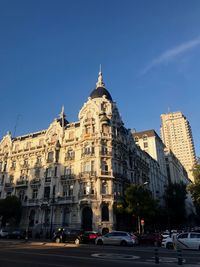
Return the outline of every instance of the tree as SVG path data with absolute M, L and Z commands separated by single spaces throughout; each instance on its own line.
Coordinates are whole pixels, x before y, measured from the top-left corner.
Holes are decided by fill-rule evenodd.
M 167 215 L 168 225 L 169 228 L 173 227 L 174 229 L 178 228 L 185 223 L 186 216 L 185 205 L 185 199 L 187 198 L 187 194 L 186 185 L 182 183 L 169 183 L 169 184 L 166 189 L 164 197 Z
M 18 224 L 20 222 L 21 214 L 21 209 L 22 211 L 21 205 L 21 201 L 15 196 L 9 196 L 4 199 L 1 199 L 0 202 L 0 215 L 2 218 L 2 222 L 1 222 L 3 227 L 8 223 L 14 225 Z
M 158 203 L 152 196 L 151 191 L 145 188 L 144 185 L 133 185 L 133 184 L 128 186 L 125 190 L 125 194 L 126 210 L 129 214 L 131 214 L 138 220 L 137 225 L 138 223 L 138 230 L 140 230 L 140 220 L 141 218 L 145 220 L 145 222 L 153 223 L 158 207 Z
M 189 190 L 192 196 L 193 202 L 195 206 L 198 217 L 199 222 L 200 220 L 200 159 L 198 159 L 198 160 L 194 166 L 192 170 L 194 179 L 194 183 L 193 183 L 188 186 L 188 190 Z

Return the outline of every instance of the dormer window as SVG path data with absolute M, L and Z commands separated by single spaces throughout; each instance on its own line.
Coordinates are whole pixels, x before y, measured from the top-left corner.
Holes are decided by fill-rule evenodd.
M 139 139 L 137 135 L 135 138 L 134 137 L 136 144 L 139 140 Z
M 143 141 L 147 141 L 148 140 L 148 136 L 147 135 L 143 135 Z

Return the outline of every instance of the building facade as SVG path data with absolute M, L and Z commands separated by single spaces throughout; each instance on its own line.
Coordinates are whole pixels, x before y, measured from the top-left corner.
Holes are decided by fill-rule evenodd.
M 193 181 L 192 169 L 196 161 L 195 152 L 192 134 L 191 128 L 189 122 L 185 116 L 180 112 L 169 112 L 171 113 L 162 114 L 161 117 L 161 136 L 162 140 L 168 149 L 170 149 L 180 161 L 188 173 L 189 178 Z
M 125 183 L 144 183 L 148 180 L 150 189 L 155 185 L 151 183 L 152 177 L 151 166 L 142 153 L 135 144 L 131 131 L 125 128 L 117 107 L 110 94 L 106 89 L 100 71 L 96 86 L 79 112 L 79 121 L 70 123 L 66 119 L 63 107 L 58 118 L 51 123 L 48 129 L 14 138 L 8 132 L 2 139 L 0 143 L 0 197 L 5 198 L 11 195 L 15 195 L 22 201 L 23 209 L 21 227 L 29 227 L 34 234 L 51 232 L 57 227 L 63 226 L 100 231 L 107 229 L 111 230 L 116 228 L 116 219 L 114 208 L 123 193 Z
M 168 183 L 167 178 L 167 172 L 165 159 L 164 148 L 165 147 L 162 141 L 158 135 L 154 130 L 145 130 L 147 131 L 135 132 L 137 131 L 132 131 L 133 136 L 136 144 L 137 145 L 148 155 L 147 160 L 151 166 L 151 171 L 152 181 L 150 185 L 151 186 L 151 190 L 153 193 L 154 197 L 158 199 L 162 199 L 164 193 L 165 187 Z

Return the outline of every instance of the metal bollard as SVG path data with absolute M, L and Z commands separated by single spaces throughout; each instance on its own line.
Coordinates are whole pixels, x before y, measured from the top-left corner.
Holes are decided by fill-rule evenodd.
M 177 251 L 178 261 L 178 265 L 182 265 L 183 264 L 182 251 L 183 250 L 179 249 Z
M 158 248 L 156 248 L 154 249 L 155 257 L 155 263 L 158 264 L 159 264 L 159 259 L 158 252 Z

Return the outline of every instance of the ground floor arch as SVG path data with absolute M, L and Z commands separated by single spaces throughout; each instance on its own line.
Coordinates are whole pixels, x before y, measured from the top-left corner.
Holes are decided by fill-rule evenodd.
M 88 231 L 92 230 L 93 226 L 92 228 L 93 220 L 93 213 L 91 207 L 87 206 L 85 207 L 83 207 L 82 210 L 82 218 L 81 225 L 83 230 Z

